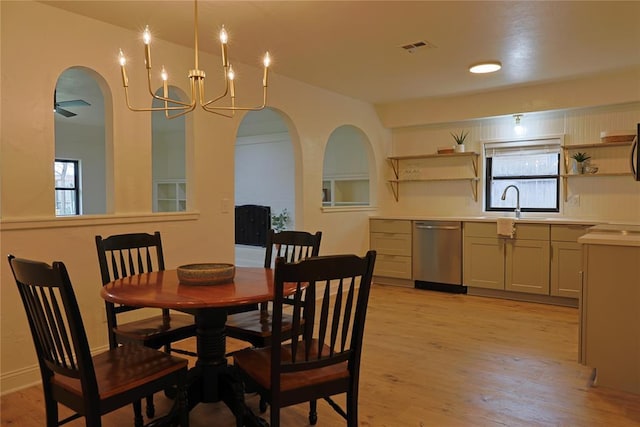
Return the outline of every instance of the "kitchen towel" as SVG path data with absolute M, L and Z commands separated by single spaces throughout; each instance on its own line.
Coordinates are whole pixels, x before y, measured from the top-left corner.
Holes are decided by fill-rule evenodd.
M 512 238 L 514 237 L 515 229 L 515 220 L 512 218 L 497 218 L 497 235 Z

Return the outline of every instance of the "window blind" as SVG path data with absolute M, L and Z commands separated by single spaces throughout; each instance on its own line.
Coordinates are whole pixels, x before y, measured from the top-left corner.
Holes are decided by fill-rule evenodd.
M 529 140 L 505 142 L 486 143 L 484 146 L 485 156 L 487 158 L 494 157 L 532 155 L 541 154 L 559 154 L 562 148 L 560 139 L 554 138 L 553 139 L 535 140 Z

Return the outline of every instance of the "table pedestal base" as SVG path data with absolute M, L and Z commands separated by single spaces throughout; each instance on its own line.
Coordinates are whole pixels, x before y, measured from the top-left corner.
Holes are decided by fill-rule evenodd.
M 237 371 L 227 364 L 225 327 L 227 312 L 225 308 L 217 309 L 199 309 L 195 313 L 198 358 L 194 367 L 189 371 L 188 404 L 190 410 L 199 403 L 210 403 L 222 401 L 227 405 L 236 418 L 236 427 L 249 426 L 269 426 L 264 420 L 256 416 L 247 408 L 244 399 L 244 385 Z

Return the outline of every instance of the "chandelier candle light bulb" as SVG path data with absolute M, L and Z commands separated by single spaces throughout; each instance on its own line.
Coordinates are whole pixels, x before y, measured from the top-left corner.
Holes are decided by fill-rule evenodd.
M 263 79 L 263 99 L 261 105 L 252 107 L 239 107 L 235 105 L 235 92 L 234 73 L 229 61 L 228 52 L 228 34 L 223 25 L 219 35 L 221 45 L 223 72 L 225 87 L 222 94 L 210 100 L 205 101 L 205 71 L 199 69 L 198 24 L 198 13 L 197 0 L 194 0 L 194 69 L 188 71 L 188 76 L 190 87 L 190 100 L 186 102 L 179 99 L 169 99 L 168 82 L 168 75 L 163 65 L 161 74 L 163 89 L 163 96 L 159 96 L 154 92 L 151 80 L 151 33 L 147 25 L 142 36 L 144 44 L 145 64 L 147 71 L 148 89 L 152 98 L 164 102 L 164 107 L 138 108 L 131 106 L 128 89 L 128 80 L 126 72 L 126 61 L 124 53 L 120 48 L 119 57 L 123 84 L 127 106 L 132 111 L 141 112 L 164 111 L 166 117 L 170 119 L 182 116 L 194 110 L 198 104 L 206 111 L 229 118 L 238 110 L 247 111 L 257 111 L 265 108 L 267 101 L 268 71 L 271 61 L 268 51 L 265 55 L 263 62 L 264 66 Z M 216 105 L 217 102 L 229 96 L 231 105 L 225 106 Z

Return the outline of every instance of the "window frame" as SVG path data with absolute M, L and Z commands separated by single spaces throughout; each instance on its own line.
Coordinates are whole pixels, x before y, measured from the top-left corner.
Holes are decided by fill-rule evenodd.
M 75 203 L 75 213 L 69 214 L 56 214 L 57 218 L 58 217 L 78 216 L 82 214 L 81 204 L 80 189 L 80 160 L 74 159 L 66 159 L 56 158 L 54 161 L 54 200 L 57 205 L 57 191 L 73 191 L 73 195 Z M 55 163 L 69 163 L 74 165 L 74 178 L 73 187 L 61 187 L 55 186 Z
M 533 181 L 547 179 L 555 180 L 556 197 L 555 198 L 555 207 L 544 208 L 538 207 L 521 207 L 521 212 L 538 213 L 560 213 L 561 188 L 562 150 L 564 142 L 562 137 L 554 136 L 537 139 L 494 141 L 484 143 L 483 150 L 483 155 L 485 168 L 484 175 L 485 183 L 484 212 L 512 212 L 514 207 L 492 207 L 492 188 L 494 181 Z M 534 150 L 539 150 L 543 147 L 553 147 L 552 153 L 556 151 L 557 161 L 556 174 L 524 175 L 515 175 L 492 177 L 493 156 L 487 156 L 488 150 L 492 149 L 515 148 L 523 151 L 523 155 L 527 155 L 526 150 L 530 148 L 532 155 Z

